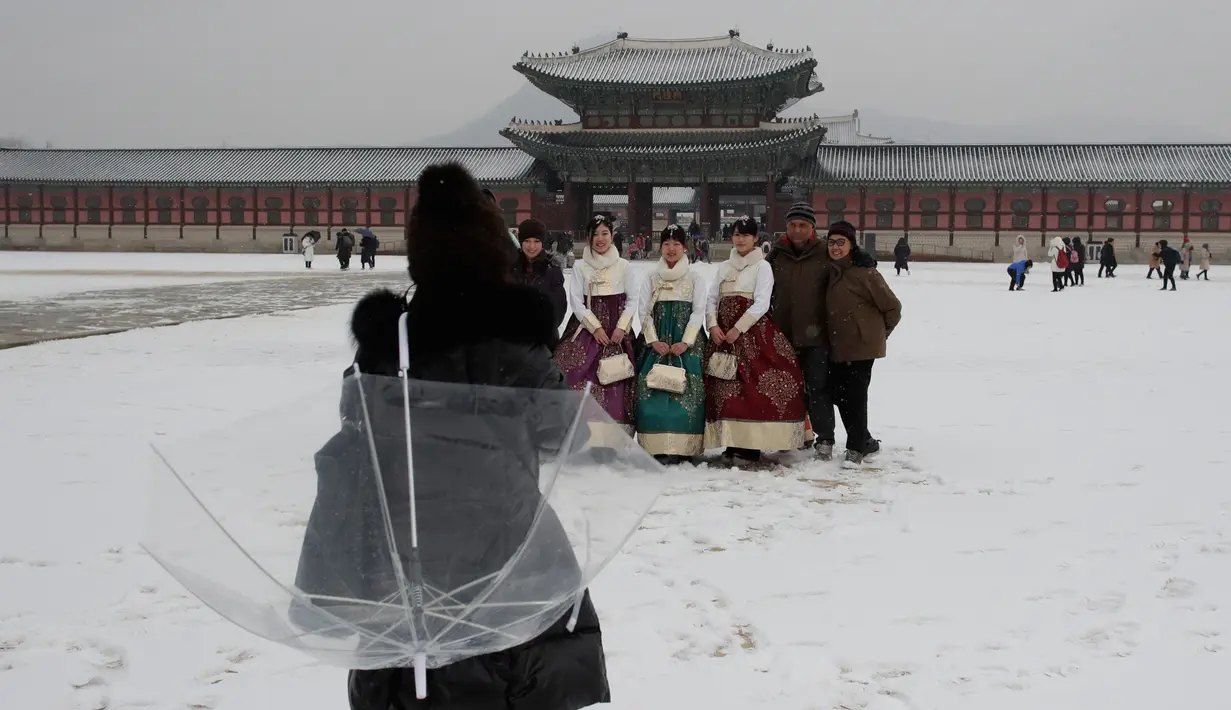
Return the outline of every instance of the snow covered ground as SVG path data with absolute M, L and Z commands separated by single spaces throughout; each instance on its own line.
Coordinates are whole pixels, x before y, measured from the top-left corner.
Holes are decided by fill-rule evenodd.
M 0 300 L 15 300 L 54 296 L 91 291 L 206 283 L 306 273 L 300 255 L 233 254 L 121 253 L 21 251 L 0 251 Z M 335 273 L 337 264 L 331 254 L 323 254 L 312 273 Z
M 887 277 L 904 302 L 904 320 L 873 376 L 872 427 L 889 449 L 874 470 L 852 472 L 816 462 L 762 474 L 688 468 L 592 590 L 604 624 L 615 710 L 868 708 L 875 710 L 1220 707 L 1231 650 L 1231 444 L 1228 313 L 1231 283 L 1181 282 L 1177 293 L 1160 293 L 1132 267 L 1114 281 L 1089 278 L 1087 287 L 1052 295 L 1037 271 L 1021 293 L 1009 293 L 1002 266 L 918 264 L 913 277 Z M 138 547 L 148 483 L 147 444 L 234 422 L 291 400 L 305 381 L 337 376 L 349 360 L 346 305 L 145 330 L 0 350 L 0 449 L 5 455 L 0 513 L 0 698 L 13 708 L 167 708 L 335 710 L 346 707 L 343 673 L 247 636 L 186 596 Z

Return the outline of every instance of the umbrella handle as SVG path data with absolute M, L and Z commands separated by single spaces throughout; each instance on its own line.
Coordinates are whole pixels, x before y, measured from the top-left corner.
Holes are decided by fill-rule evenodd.
M 572 633 L 575 629 L 578 622 L 580 610 L 584 599 L 584 591 L 578 596 L 577 600 L 573 606 L 569 619 L 566 626 L 568 632 Z
M 408 346 L 408 313 L 404 312 L 400 316 L 398 322 L 398 327 L 399 341 L 398 345 L 399 355 L 399 368 L 404 373 L 408 371 L 410 362 L 410 356 Z
M 416 653 L 413 660 L 414 676 L 414 682 L 416 690 L 416 697 L 421 700 L 427 698 L 427 681 L 426 676 L 427 670 L 425 653 Z

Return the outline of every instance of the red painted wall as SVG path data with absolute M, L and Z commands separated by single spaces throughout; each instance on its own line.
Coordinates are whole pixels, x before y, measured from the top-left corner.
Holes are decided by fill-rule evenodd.
M 371 210 L 370 221 L 373 226 L 405 226 L 405 215 L 406 207 L 405 190 L 398 188 L 373 188 L 371 192 Z

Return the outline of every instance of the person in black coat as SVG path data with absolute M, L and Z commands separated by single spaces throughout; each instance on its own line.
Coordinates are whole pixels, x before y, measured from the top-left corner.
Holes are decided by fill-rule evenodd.
M 906 237 L 901 237 L 898 241 L 894 249 L 895 265 L 896 274 L 899 275 L 904 268 L 908 274 L 910 273 L 909 264 L 909 259 L 911 254 L 911 250 Z
M 475 180 L 458 164 L 426 168 L 419 180 L 419 196 L 408 225 L 407 247 L 410 275 L 417 287 L 409 303 L 392 291 L 376 291 L 363 298 L 354 311 L 351 327 L 357 350 L 354 366 L 364 373 L 393 376 L 398 370 L 398 317 L 407 311 L 411 379 L 545 390 L 568 389 L 563 376 L 551 357 L 558 342 L 558 316 L 550 299 L 538 289 L 510 282 L 509 236 L 499 211 L 485 198 Z M 536 639 L 510 649 L 469 658 L 427 671 L 428 698 L 417 700 L 413 668 L 350 671 L 348 692 L 351 710 L 573 710 L 611 701 L 598 616 L 586 591 L 574 630 L 568 630 L 568 611 Z M 505 426 L 514 446 L 460 452 L 459 460 L 428 456 L 435 466 L 454 467 L 459 478 L 490 475 L 497 493 L 512 484 L 520 496 L 538 497 L 536 448 L 525 430 Z M 508 482 L 525 469 L 526 486 Z M 509 508 L 499 499 L 484 504 L 493 509 Z M 437 525 L 468 525 L 468 521 L 435 521 Z M 297 587 L 307 575 L 302 557 Z M 500 546 L 504 541 L 491 539 L 482 549 Z M 502 422 L 484 420 L 483 425 L 494 430 Z M 428 441 L 447 441 L 446 431 Z M 534 499 L 519 507 L 535 511 Z
M 1160 240 L 1158 244 L 1160 248 L 1159 257 L 1164 267 L 1162 278 L 1163 284 L 1160 290 L 1167 291 L 1167 285 L 1170 281 L 1172 291 L 1176 291 L 1176 283 L 1174 273 L 1176 268 L 1182 260 L 1180 253 L 1175 249 L 1169 246 L 1167 240 Z
M 336 251 L 337 249 L 337 257 L 340 264 L 340 270 L 348 270 L 352 253 L 355 243 L 353 235 L 347 229 L 342 229 L 337 234 Z
M 1108 278 L 1115 278 L 1114 272 L 1117 266 L 1117 262 L 1114 245 L 1114 238 L 1108 237 L 1104 243 L 1100 252 L 1100 266 L 1098 274 L 1098 278 L 1102 278 L 1105 270 Z
M 544 245 L 547 238 L 547 231 L 544 223 L 536 219 L 528 219 L 520 223 L 518 230 L 518 238 L 521 243 L 522 248 L 517 257 L 512 273 L 515 282 L 535 288 L 547 295 L 555 310 L 557 326 L 563 321 L 567 311 L 563 272 L 546 251 Z

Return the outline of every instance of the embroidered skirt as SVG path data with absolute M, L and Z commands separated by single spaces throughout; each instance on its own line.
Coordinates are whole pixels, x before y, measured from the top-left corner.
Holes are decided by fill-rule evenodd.
M 705 425 L 705 395 L 702 360 L 705 339 L 698 337 L 698 341 L 680 356 L 660 356 L 646 343 L 638 366 L 636 422 L 639 443 L 652 455 L 697 456 L 703 453 Z M 660 301 L 655 304 L 653 312 L 654 326 L 660 340 L 669 345 L 681 342 L 692 311 L 692 303 L 687 301 Z M 686 387 L 683 393 L 677 394 L 651 389 L 646 386 L 646 379 L 653 366 L 659 362 L 683 367 L 686 372 Z
M 795 450 L 803 444 L 805 407 L 802 373 L 793 348 L 785 336 L 767 316 L 763 316 L 736 341 L 733 350 L 738 359 L 738 371 L 735 380 L 724 380 L 706 376 L 706 419 L 705 448 L 730 447 L 767 451 Z M 751 298 L 733 295 L 723 297 L 719 302 L 717 320 L 720 328 L 727 333 L 751 305 Z M 731 350 L 732 346 L 709 344 L 706 359 L 718 350 Z
M 622 351 L 635 363 L 632 333 L 627 334 L 618 346 L 601 346 L 590 332 L 583 327 L 575 316 L 570 316 L 562 341 L 555 352 L 555 361 L 563 373 L 569 386 L 576 390 L 584 389 L 586 383 L 591 383 L 591 393 L 595 400 L 623 431 L 616 434 L 603 431 L 604 427 L 591 422 L 591 445 L 598 446 L 609 440 L 612 445 L 617 445 L 622 438 L 631 437 L 635 431 L 635 378 L 602 386 L 597 379 L 599 360 Z M 589 305 L 591 311 L 599 321 L 603 330 L 610 336 L 620 318 L 626 302 L 626 294 L 605 295 L 591 298 Z

